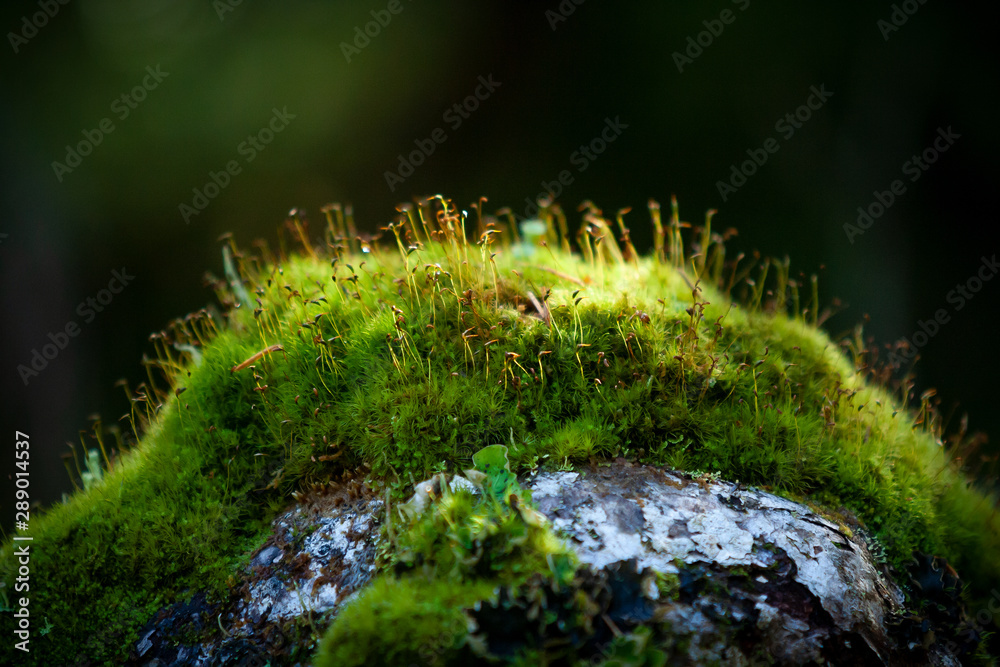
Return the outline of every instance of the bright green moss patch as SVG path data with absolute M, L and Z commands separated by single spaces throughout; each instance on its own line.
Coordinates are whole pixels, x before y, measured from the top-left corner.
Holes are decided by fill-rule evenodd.
M 360 594 L 359 598 L 346 606 L 322 641 L 314 663 L 315 667 L 387 666 L 412 664 L 429 665 L 454 663 L 465 648 L 463 643 L 468 633 L 468 621 L 463 609 L 492 594 L 490 583 L 458 584 L 415 576 L 402 579 L 386 577 L 376 580 Z
M 316 658 L 316 667 L 342 665 L 459 664 L 475 657 L 482 648 L 469 640 L 471 620 L 466 611 L 494 595 L 499 586 L 517 586 L 542 571 L 556 584 L 569 583 L 577 566 L 576 559 L 531 505 L 530 495 L 521 489 L 507 464 L 505 447 L 493 446 L 480 450 L 475 457 L 475 469 L 465 473 L 477 489 L 475 495 L 467 488 L 451 490 L 443 474 L 418 486 L 414 499 L 399 507 L 398 515 L 388 516 L 386 561 L 390 572 L 381 577 L 342 610 L 325 636 Z
M 29 663 L 119 662 L 152 611 L 198 589 L 223 596 L 275 514 L 296 491 L 368 465 L 373 483 L 391 486 L 395 503 L 412 493 L 409 485 L 442 470 L 469 469 L 477 450 L 505 443 L 514 473 L 616 456 L 706 472 L 856 513 L 883 542 L 888 562 L 900 567 L 915 549 L 946 557 L 982 596 L 1000 585 L 1000 524 L 995 501 L 971 486 L 941 445 L 931 419 L 915 417 L 890 390 L 864 381 L 871 371 L 861 350 L 852 361 L 817 328 L 818 299 L 802 297 L 784 262 L 756 265 L 726 264 L 723 240 L 706 226 L 697 237 L 699 254 L 683 254 L 677 212 L 665 226 L 652 206 L 656 248 L 651 257 L 636 256 L 620 218 L 621 247 L 609 221 L 592 207 L 572 238 L 558 208 L 543 208 L 545 246 L 517 243 L 512 228 L 496 220 L 468 218 L 441 198 L 408 208 L 386 231 L 388 246 L 351 236 L 338 208 L 331 208 L 321 248 L 304 241 L 300 253 L 276 258 L 262 245 L 255 254 L 227 246 L 227 273 L 216 289 L 227 311 L 224 323 L 200 310 L 152 337 L 158 365 L 134 395 L 133 413 L 146 432 L 138 446 L 116 457 L 102 479 L 32 522 L 32 608 L 54 625 L 49 635 L 34 635 Z M 396 558 L 439 553 L 442 525 L 432 524 Z M 10 607 L 16 567 L 7 541 L 1 556 Z M 468 498 L 454 501 L 455 521 L 469 522 L 479 512 Z M 536 567 L 530 555 L 552 549 L 535 543 L 523 553 L 525 571 Z M 438 605 L 439 578 L 418 599 Z M 289 225 L 299 240 L 309 236 L 297 217 Z M 503 559 L 494 576 L 511 576 L 509 559 Z M 467 577 L 448 575 L 459 596 Z M 746 294 L 738 305 L 729 299 L 729 291 Z
M 397 574 L 422 572 L 436 579 L 459 582 L 475 578 L 507 583 L 519 582 L 532 573 L 551 570 L 558 579 L 570 576 L 575 566 L 571 553 L 552 532 L 543 516 L 532 508 L 529 494 L 521 489 L 505 464 L 486 473 L 481 465 L 467 474 L 480 489 L 476 496 L 467 490 L 451 491 L 442 474 L 417 489 L 419 494 L 425 493 L 434 500 L 433 511 L 423 511 L 411 502 L 400 507 L 405 523 L 394 527 L 397 517 L 390 517 L 388 562 Z M 503 446 L 492 446 L 478 452 L 499 449 Z M 397 538 L 394 533 L 395 528 L 403 531 Z
M 452 491 L 444 474 L 418 485 L 414 498 L 398 508 L 385 527 L 388 571 L 340 611 L 320 645 L 315 666 L 420 664 L 425 665 L 476 664 L 485 660 L 499 664 L 594 664 L 603 654 L 632 656 L 627 664 L 642 665 L 635 651 L 665 660 L 666 654 L 648 645 L 648 634 L 622 634 L 616 644 L 610 626 L 627 630 L 652 617 L 652 605 L 639 594 L 643 582 L 633 563 L 595 574 L 589 567 L 582 568 L 566 545 L 554 534 L 548 522 L 532 508 L 530 498 L 507 467 L 505 447 L 496 445 L 482 449 L 473 457 L 477 469 L 464 472 L 471 483 Z M 674 575 L 659 578 L 665 588 L 677 587 L 678 578 Z M 467 488 L 477 486 L 475 496 Z
M 538 538 L 530 533 L 528 527 L 516 513 L 499 513 L 487 511 L 469 497 L 469 493 L 459 492 L 445 497 L 430 519 L 420 521 L 405 533 L 391 559 L 398 571 L 432 570 L 435 578 L 460 580 L 474 575 L 488 578 L 494 576 L 509 578 L 517 574 L 522 575 L 544 565 L 544 551 L 539 552 L 531 542 Z M 533 560 L 537 553 L 542 559 Z

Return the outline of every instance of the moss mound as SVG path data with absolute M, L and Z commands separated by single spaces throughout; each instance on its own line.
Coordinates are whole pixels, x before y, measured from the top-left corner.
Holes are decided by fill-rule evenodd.
M 112 456 L 101 443 L 107 470 L 90 475 L 88 488 L 31 521 L 31 654 L 3 645 L 0 654 L 24 664 L 114 664 L 124 659 L 139 627 L 159 608 L 202 589 L 223 598 L 277 511 L 286 506 L 292 493 L 362 468 L 397 501 L 412 493 L 412 484 L 437 472 L 471 469 L 477 451 L 504 443 L 513 473 L 618 456 L 722 476 L 857 515 L 884 545 L 889 563 L 902 567 L 915 549 L 946 558 L 983 597 L 1000 584 L 1000 524 L 995 501 L 972 486 L 945 452 L 922 403 L 920 412 L 907 410 L 891 390 L 870 382 L 861 349 L 853 363 L 819 328 L 815 282 L 803 302 L 786 262 L 726 263 L 723 238 L 711 230 L 711 216 L 697 233 L 694 255 L 684 255 L 677 209 L 665 223 L 651 201 L 656 249 L 646 258 L 635 253 L 621 212 L 614 223 L 590 205 L 574 238 L 558 205 L 543 206 L 541 221 L 518 225 L 480 214 L 469 216 L 439 197 L 401 208 L 399 218 L 384 230 L 388 245 L 359 237 L 339 206 L 328 207 L 322 246 L 312 246 L 305 221 L 294 215 L 288 226 L 302 250 L 275 258 L 264 244 L 243 253 L 231 242 L 224 248 L 226 278 L 215 283 L 226 312 L 223 320 L 203 309 L 151 337 L 159 358 L 133 400 L 133 428 L 145 431 L 139 442 Z M 459 633 L 452 596 L 481 599 L 490 583 L 521 581 L 509 564 L 499 571 L 471 574 L 442 565 L 430 579 L 399 584 L 414 589 L 409 614 L 429 614 Z M 379 593 L 393 586 L 383 581 L 362 597 L 370 611 L 347 611 L 331 632 L 359 637 L 380 613 Z M 9 539 L 1 554 L 8 609 L 14 609 L 17 562 Z M 465 498 L 462 521 L 477 513 Z M 545 553 L 541 541 L 521 555 Z M 508 498 L 496 512 L 513 512 Z M 8 638 L 13 619 L 3 615 Z

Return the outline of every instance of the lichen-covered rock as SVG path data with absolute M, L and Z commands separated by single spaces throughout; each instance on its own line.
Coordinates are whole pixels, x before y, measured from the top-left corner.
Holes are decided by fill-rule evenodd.
M 862 530 L 823 517 L 810 507 L 737 483 L 621 461 L 572 471 L 540 473 L 525 482 L 537 507 L 583 565 L 576 582 L 559 597 L 548 590 L 547 613 L 562 613 L 581 590 L 604 607 L 609 626 L 582 631 L 569 622 L 548 625 L 545 638 L 529 620 L 533 586 L 546 589 L 544 578 L 515 589 L 497 589 L 499 596 L 467 610 L 470 632 L 467 642 L 492 656 L 511 658 L 533 641 L 574 640 L 579 654 L 600 656 L 616 632 L 653 629 L 648 639 L 676 664 L 806 664 L 855 665 L 916 664 L 957 665 L 959 660 L 942 645 L 910 647 L 897 621 L 904 613 L 904 594 L 872 556 Z M 341 606 L 364 587 L 374 574 L 385 514 L 382 502 L 368 493 L 349 500 L 337 492 L 312 497 L 281 515 L 274 523 L 274 535 L 258 550 L 228 609 L 205 605 L 203 596 L 161 612 L 147 627 L 132 653 L 133 665 L 173 665 L 260 664 L 288 659 L 295 627 L 332 622 Z M 196 645 L 177 644 L 178 629 L 220 629 Z M 430 482 L 416 491 L 424 512 L 434 499 Z M 461 476 L 450 483 L 451 493 L 479 491 Z
M 283 547 L 271 545 L 264 548 L 254 562 L 255 579 L 230 620 L 236 632 L 244 623 L 256 624 L 266 620 L 273 622 L 300 616 L 306 613 L 321 613 L 334 608 L 369 581 L 374 570 L 375 540 L 379 523 L 376 518 L 383 503 L 378 499 L 365 499 L 323 510 L 312 506 L 306 511 L 301 506 L 281 516 L 276 523 L 277 535 L 272 539 L 277 543 L 283 543 Z
M 621 462 L 583 472 L 541 473 L 528 485 L 541 512 L 572 542 L 580 561 L 598 567 L 633 558 L 641 567 L 679 576 L 679 596 L 661 607 L 661 617 L 678 634 L 690 638 L 688 658 L 697 665 L 719 660 L 739 665 L 741 653 L 747 661 L 746 646 L 783 664 L 885 662 L 897 652 L 886 625 L 887 617 L 902 610 L 903 594 L 882 574 L 863 541 L 807 507 L 762 491 L 735 484 Z M 746 639 L 751 628 L 756 641 Z
M 30 635 L 31 646 L 0 645 L 0 661 L 40 665 L 252 661 L 325 665 L 461 664 L 461 660 L 649 662 L 757 659 L 752 646 L 773 646 L 787 661 L 891 655 L 894 637 L 919 657 L 948 637 L 965 660 L 983 633 L 965 626 L 956 582 L 979 610 L 1000 583 L 1000 522 L 995 498 L 970 483 L 946 447 L 928 394 L 916 412 L 907 409 L 909 385 L 893 386 L 893 368 L 878 367 L 860 332 L 840 346 L 817 327 L 824 314 L 815 282 L 796 279 L 786 260 L 744 261 L 706 219 L 687 254 L 676 202 L 667 221 L 654 200 L 648 204 L 655 251 L 640 257 L 626 227 L 627 208 L 610 218 L 588 201 L 576 225 L 551 201 L 521 235 L 512 213 L 501 219 L 437 196 L 404 206 L 382 233 L 389 243 L 358 234 L 347 208 L 327 206 L 325 230 L 293 210 L 287 223 L 301 250 L 242 249 L 224 237 L 223 279 L 211 279 L 225 313 L 202 308 L 152 336 L 148 381 L 135 389 L 119 440 L 97 423 L 83 490 L 31 519 L 31 632 L 13 614 L 0 615 L 0 633 Z M 907 615 L 892 623 L 898 597 L 863 553 L 863 543 L 818 510 L 791 510 L 786 501 L 698 477 L 708 496 L 685 496 L 665 473 L 654 502 L 645 486 L 583 503 L 595 466 L 621 458 L 637 464 L 711 473 L 834 511 L 844 507 L 870 529 L 879 559 L 899 573 L 919 550 L 930 568 L 906 594 Z M 21 565 L 14 551 L 18 534 L 0 544 L 0 603 L 11 610 Z M 363 480 L 377 492 L 357 493 L 315 513 L 307 506 L 310 489 L 344 489 L 348 479 Z M 562 539 L 519 483 L 529 472 L 575 469 L 582 477 L 540 477 L 537 497 L 569 537 Z M 526 631 L 497 642 L 504 618 Z M 997 627 L 992 615 L 977 622 L 983 631 Z M 964 451 L 959 433 L 950 451 Z
M 196 594 L 191 602 L 175 604 L 157 613 L 142 631 L 141 638 L 130 652 L 131 664 L 155 667 L 174 664 L 199 666 L 233 664 L 262 666 L 277 659 L 289 660 L 297 650 L 307 663 L 309 644 L 299 645 L 296 641 L 316 630 L 313 624 L 325 625 L 347 599 L 367 584 L 373 575 L 383 503 L 364 487 L 355 483 L 325 493 L 309 495 L 273 521 L 273 533 L 256 551 L 245 573 L 226 604 L 207 605 L 203 592 Z M 200 637 L 197 642 L 185 643 L 185 633 Z

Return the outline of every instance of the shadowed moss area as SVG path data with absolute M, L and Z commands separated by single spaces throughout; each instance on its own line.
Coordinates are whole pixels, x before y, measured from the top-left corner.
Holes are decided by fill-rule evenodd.
M 52 623 L 48 635 L 33 634 L 31 655 L 14 652 L 8 641 L 0 652 L 31 664 L 114 663 L 123 660 L 140 627 L 156 609 L 201 589 L 221 598 L 292 492 L 368 465 L 370 478 L 399 500 L 436 471 L 469 469 L 476 451 L 504 443 L 514 473 L 616 456 L 712 473 L 817 503 L 829 510 L 848 507 L 878 536 L 892 565 L 903 565 L 915 549 L 947 558 L 981 596 L 1000 585 L 1000 524 L 995 499 L 984 496 L 963 477 L 928 426 L 887 390 L 867 383 L 840 349 L 816 326 L 818 299 L 802 304 L 785 262 L 766 263 L 754 279 L 725 263 L 725 246 L 706 223 L 694 257 L 683 254 L 677 211 L 665 226 L 651 205 L 657 244 L 652 257 L 637 256 L 619 216 L 620 246 L 609 221 L 592 207 L 572 240 L 558 207 L 543 207 L 543 222 L 517 227 L 488 217 L 468 216 L 439 197 L 402 210 L 381 244 L 359 238 L 339 208 L 330 208 L 321 246 L 311 245 L 304 221 L 294 217 L 289 226 L 302 249 L 276 257 L 262 244 L 253 253 L 225 246 L 226 277 L 216 283 L 226 321 L 201 310 L 153 337 L 159 364 L 133 402 L 136 421 L 147 423 L 140 444 L 114 459 L 101 480 L 32 521 L 31 602 L 33 629 Z M 9 609 L 18 564 L 7 541 L 1 555 Z M 430 582 L 413 604 L 440 604 L 439 582 Z M 749 292 L 739 305 L 720 286 Z M 3 614 L 8 637 L 12 618 Z

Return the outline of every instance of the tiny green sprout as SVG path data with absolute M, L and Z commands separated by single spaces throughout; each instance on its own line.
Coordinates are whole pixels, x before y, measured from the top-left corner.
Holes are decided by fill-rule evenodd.
M 510 467 L 507 455 L 507 447 L 503 445 L 493 445 L 482 448 L 473 455 L 473 462 L 476 469 L 482 472 L 487 473 L 493 470 L 503 469 L 510 473 Z

